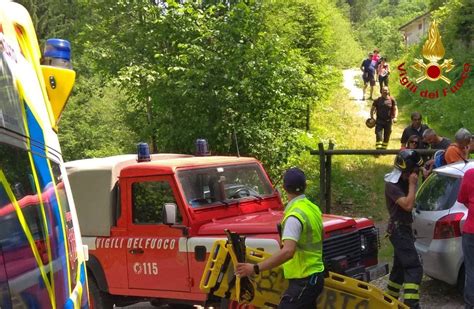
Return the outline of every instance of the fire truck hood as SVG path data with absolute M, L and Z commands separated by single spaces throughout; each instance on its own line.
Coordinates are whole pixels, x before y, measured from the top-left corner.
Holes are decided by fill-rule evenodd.
M 219 219 L 215 219 L 211 222 L 201 226 L 198 232 L 199 235 L 218 235 L 223 234 L 225 229 L 242 234 L 277 234 L 277 224 L 281 222 L 283 215 L 283 211 L 273 211 L 248 214 L 225 218 Z M 356 229 L 356 222 L 353 218 L 335 215 L 331 215 L 323 214 L 323 222 L 326 235 L 339 230 Z

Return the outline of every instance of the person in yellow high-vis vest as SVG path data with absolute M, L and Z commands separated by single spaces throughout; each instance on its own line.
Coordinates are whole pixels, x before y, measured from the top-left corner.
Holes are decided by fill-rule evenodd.
M 306 187 L 306 178 L 304 172 L 298 168 L 291 168 L 284 173 L 283 185 L 288 197 L 288 203 L 285 209 L 282 224 L 283 229 L 282 236 L 283 245 L 280 250 L 267 259 L 257 264 L 239 263 L 236 269 L 236 275 L 242 277 L 249 276 L 283 265 L 284 275 L 289 281 L 289 286 L 282 296 L 279 308 L 315 308 L 318 296 L 322 293 L 324 282 L 324 267 L 322 254 L 323 230 L 322 215 L 319 207 L 308 200 L 304 194 Z

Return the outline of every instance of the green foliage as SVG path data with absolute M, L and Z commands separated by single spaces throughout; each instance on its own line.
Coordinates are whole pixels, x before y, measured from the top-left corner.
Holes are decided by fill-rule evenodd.
M 474 4 L 472 1 L 462 0 L 448 0 L 433 14 L 435 19 L 439 21 L 442 26 L 442 34 L 444 42 L 453 43 L 453 46 L 449 48 L 452 50 L 457 47 L 463 50 L 468 50 L 474 39 Z M 463 57 L 463 53 L 458 49 L 458 53 Z M 459 42 L 464 43 L 460 46 L 455 46 Z
M 330 0 L 302 0 L 258 2 L 231 1 L 229 5 L 223 5 L 222 1 L 186 2 L 167 1 L 167 7 L 158 6 L 147 0 L 127 1 L 81 0 L 57 1 L 24 0 L 33 16 L 41 37 L 61 36 L 72 41 L 74 66 L 79 76 L 73 95 L 60 124 L 60 137 L 65 156 L 68 160 L 86 157 L 101 156 L 132 151 L 137 141 L 151 142 L 154 152 L 194 152 L 194 140 L 199 137 L 208 138 L 213 154 L 236 154 L 236 146 L 232 135 L 236 132 L 241 155 L 255 156 L 264 162 L 272 175 L 278 175 L 289 158 L 300 150 L 305 141 L 308 112 L 317 113 L 328 104 L 327 98 L 341 82 L 340 67 L 353 65 L 360 60 L 362 53 L 346 18 L 349 13 L 349 5 L 340 4 L 342 12 Z M 311 125 L 318 130 L 324 130 L 325 124 L 316 122 Z
M 96 79 L 88 79 L 81 78 L 76 82 L 75 91 L 76 94 L 71 98 L 62 116 L 59 128 L 60 132 L 59 136 L 64 158 L 66 160 L 71 160 L 94 157 L 100 157 L 133 152 L 138 139 L 132 131 L 127 127 L 124 121 L 123 112 L 120 107 L 119 103 L 125 104 L 125 98 L 121 92 L 115 87 L 107 85 L 103 87 L 99 86 Z
M 402 34 L 398 30 L 398 28 L 389 17 L 374 17 L 364 23 L 363 27 L 360 30 L 361 35 L 369 39 L 373 42 L 373 46 L 379 48 L 383 55 L 389 59 L 393 59 L 401 53 L 403 48 L 403 43 L 402 45 L 403 38 Z
M 399 27 L 416 17 L 429 11 L 429 0 L 402 0 L 398 1 L 390 0 L 372 0 L 368 1 L 354 0 L 351 6 L 351 19 L 355 24 L 362 45 L 369 51 L 373 50 L 376 46 L 381 51 L 382 55 L 386 56 L 390 59 L 394 59 L 400 55 L 403 51 L 403 37 L 399 30 Z
M 33 22 L 38 38 L 42 42 L 49 38 L 58 37 L 69 39 L 73 36 L 75 23 L 74 18 L 77 13 L 79 8 L 77 5 L 76 1 L 70 0 L 14 0 L 23 5 L 29 12 Z
M 328 1 L 298 1 L 262 4 L 237 2 L 229 7 L 219 4 L 202 6 L 187 2 L 183 6 L 170 1 L 166 10 L 147 1 L 118 1 L 114 2 L 96 1 L 90 4 L 92 14 L 83 19 L 84 26 L 76 39 L 82 52 L 79 64 L 101 72 L 121 89 L 126 99 L 114 103 L 124 114 L 123 121 L 140 139 L 152 142 L 154 151 L 192 152 L 195 138 L 204 137 L 209 139 L 213 153 L 235 153 L 236 148 L 232 135 L 235 131 L 239 141 L 240 154 L 259 157 L 272 171 L 287 160 L 299 147 L 297 136 L 305 126 L 306 109 L 312 106 L 317 98 L 323 98 L 341 78 L 333 66 L 330 50 L 343 47 L 333 37 L 328 10 L 318 8 L 319 3 L 329 7 Z M 291 27 L 280 27 L 287 22 Z M 338 24 L 344 24 L 340 15 Z M 92 145 L 85 138 L 85 144 Z M 124 149 L 120 144 L 116 149 Z
M 311 1 L 303 0 L 295 0 L 291 1 L 279 1 L 271 2 L 266 8 L 271 32 L 275 32 L 290 45 L 290 47 L 301 49 L 304 55 L 308 56 L 312 64 L 320 65 L 322 64 L 335 66 L 339 68 L 344 67 L 352 66 L 356 64 L 363 53 L 358 43 L 355 39 L 355 35 L 346 17 L 337 9 L 333 3 L 325 0 L 315 0 Z M 342 7 L 348 10 L 348 5 L 341 4 Z

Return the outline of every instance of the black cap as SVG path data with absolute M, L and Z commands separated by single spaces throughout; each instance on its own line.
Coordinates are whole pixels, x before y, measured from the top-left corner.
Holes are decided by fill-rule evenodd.
M 283 179 L 283 185 L 285 190 L 290 193 L 296 194 L 300 193 L 300 194 L 304 193 L 304 192 L 306 188 L 306 178 L 304 172 L 300 169 L 296 167 L 295 167 L 288 169 L 285 173 Z

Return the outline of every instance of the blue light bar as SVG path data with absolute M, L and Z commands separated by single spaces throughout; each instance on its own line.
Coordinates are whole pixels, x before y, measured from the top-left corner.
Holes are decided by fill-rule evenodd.
M 149 149 L 149 145 L 146 143 L 139 143 L 137 146 L 137 162 L 146 162 L 151 161 L 151 158 Z
M 48 39 L 45 46 L 44 53 L 44 57 L 54 58 L 58 58 L 63 59 L 69 61 L 71 60 L 71 46 L 69 41 L 63 39 L 59 39 L 53 38 L 55 39 Z
M 63 68 L 68 69 L 72 69 L 71 56 L 71 46 L 69 41 L 61 39 L 48 39 L 45 46 L 43 56 L 41 63 L 42 65 L 46 65 L 50 66 Z
M 196 139 L 195 146 L 196 144 L 196 156 L 209 156 L 210 154 L 209 148 L 208 145 L 208 141 L 205 139 L 204 139 L 198 138 L 200 139 Z

